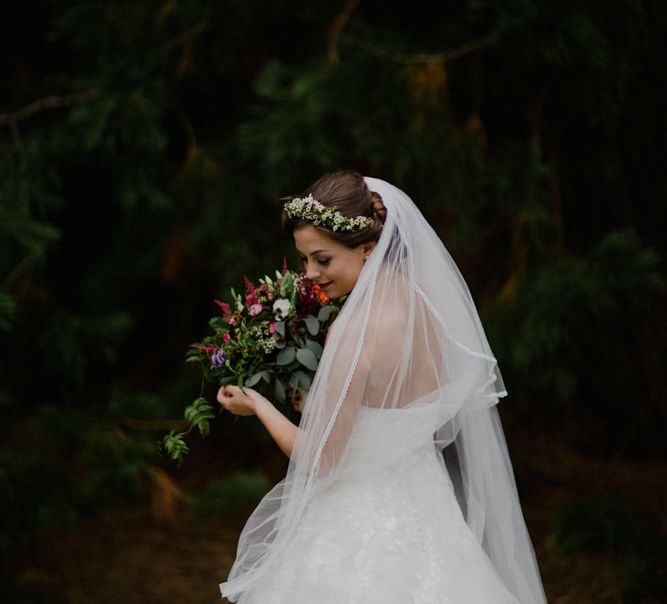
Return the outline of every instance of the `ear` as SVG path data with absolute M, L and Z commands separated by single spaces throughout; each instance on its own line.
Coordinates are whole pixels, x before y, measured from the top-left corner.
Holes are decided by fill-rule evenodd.
M 375 242 L 371 242 L 369 243 L 363 244 L 362 251 L 364 255 L 368 254 L 373 250 L 375 246 Z

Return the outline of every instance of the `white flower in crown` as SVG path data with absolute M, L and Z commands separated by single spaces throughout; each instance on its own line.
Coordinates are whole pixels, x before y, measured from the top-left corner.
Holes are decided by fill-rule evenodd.
M 359 216 L 351 218 L 344 215 L 334 207 L 325 207 L 310 194 L 306 197 L 302 198 L 295 198 L 288 202 L 284 206 L 284 210 L 289 218 L 299 218 L 311 222 L 315 225 L 327 227 L 334 231 L 360 231 L 370 227 L 373 223 L 373 219 L 369 217 Z

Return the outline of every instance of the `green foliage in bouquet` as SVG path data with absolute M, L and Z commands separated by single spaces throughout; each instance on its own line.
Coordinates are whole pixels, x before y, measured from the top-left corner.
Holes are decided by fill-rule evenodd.
M 191 345 L 185 361 L 197 366 L 202 370 L 202 389 L 207 382 L 219 385 L 234 383 L 241 387 L 254 387 L 284 404 L 297 390 L 308 391 L 322 355 L 326 334 L 340 307 L 327 299 L 319 286 L 301 274 L 288 270 L 285 265 L 282 272 L 276 271 L 274 279 L 268 276 L 260 278 L 257 286 L 245 278 L 245 297 L 231 289 L 231 303 L 215 300 L 222 313 L 210 319 L 209 324 L 213 332 L 200 342 Z M 189 449 L 184 437 L 195 428 L 205 437 L 210 431 L 209 419 L 214 418 L 214 408 L 202 395 L 186 408 L 184 414 L 190 426 L 185 432 L 172 431 L 163 438 L 164 449 L 170 457 L 180 463 Z

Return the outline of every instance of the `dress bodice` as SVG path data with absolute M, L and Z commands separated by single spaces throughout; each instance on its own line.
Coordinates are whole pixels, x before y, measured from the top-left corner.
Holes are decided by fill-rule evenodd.
M 404 463 L 410 458 L 427 456 L 435 461 L 436 451 L 433 439 L 433 434 L 437 428 L 438 410 L 435 404 L 405 408 L 387 408 L 361 407 L 344 456 L 341 467 L 342 476 L 347 477 L 362 474 L 367 477 L 400 461 Z

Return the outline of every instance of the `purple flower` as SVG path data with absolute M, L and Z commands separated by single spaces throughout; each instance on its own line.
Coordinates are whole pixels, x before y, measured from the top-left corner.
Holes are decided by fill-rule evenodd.
M 226 359 L 226 355 L 224 349 L 220 347 L 211 357 L 211 368 L 221 368 L 224 364 Z

